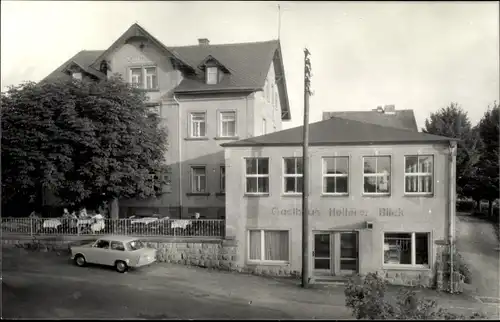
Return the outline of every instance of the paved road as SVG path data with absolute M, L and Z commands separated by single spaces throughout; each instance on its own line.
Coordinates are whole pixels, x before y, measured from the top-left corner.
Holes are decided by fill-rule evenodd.
M 456 231 L 456 242 L 457 250 L 461 253 L 471 270 L 472 276 L 472 287 L 477 296 L 482 296 L 500 298 L 500 260 L 499 243 L 492 224 L 466 214 L 457 214 Z
M 278 280 L 171 265 L 157 265 L 124 274 L 119 274 L 110 269 L 95 267 L 80 268 L 72 265 L 65 256 L 58 256 L 52 253 L 31 253 L 27 256 L 26 251 L 17 249 L 11 250 L 3 250 L 2 314 L 3 318 L 64 318 L 124 318 L 199 319 L 203 318 L 242 319 L 309 319 L 313 318 L 336 319 L 348 319 L 352 317 L 344 305 L 344 295 L 338 290 L 331 294 L 314 290 L 304 290 L 297 287 L 295 281 Z

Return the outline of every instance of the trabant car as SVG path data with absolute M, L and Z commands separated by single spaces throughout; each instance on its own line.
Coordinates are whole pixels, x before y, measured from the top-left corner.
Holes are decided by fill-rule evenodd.
M 151 248 L 147 248 L 145 244 L 135 237 L 114 235 L 104 236 L 91 243 L 79 246 L 71 246 L 71 258 L 77 266 L 84 266 L 88 263 L 109 266 L 114 266 L 117 271 L 121 273 L 125 272 L 130 268 L 136 268 L 152 264 L 156 261 L 156 249 Z

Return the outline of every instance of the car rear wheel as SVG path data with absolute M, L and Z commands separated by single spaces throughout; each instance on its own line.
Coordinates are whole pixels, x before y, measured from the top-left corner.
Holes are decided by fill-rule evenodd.
M 115 264 L 115 268 L 117 272 L 122 273 L 126 272 L 128 269 L 128 268 L 127 264 L 123 261 L 116 261 Z
M 76 265 L 81 267 L 85 266 L 86 262 L 86 261 L 83 255 L 77 255 L 74 260 Z

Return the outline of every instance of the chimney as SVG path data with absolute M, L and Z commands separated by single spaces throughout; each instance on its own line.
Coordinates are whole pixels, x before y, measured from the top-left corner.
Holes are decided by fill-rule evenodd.
M 199 45 L 209 45 L 209 40 L 206 38 L 200 38 L 198 39 Z
M 377 108 L 372 110 L 378 112 L 380 113 L 383 113 L 384 112 L 384 108 L 383 110 L 382 106 L 377 106 Z
M 395 114 L 395 105 L 385 105 L 384 108 L 384 113 L 387 114 Z

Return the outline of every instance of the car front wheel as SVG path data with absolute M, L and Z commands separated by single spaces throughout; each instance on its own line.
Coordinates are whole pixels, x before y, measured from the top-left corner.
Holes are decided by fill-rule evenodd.
M 86 261 L 83 255 L 77 255 L 74 260 L 76 265 L 81 267 L 85 266 L 86 262 Z
M 117 272 L 122 273 L 126 272 L 128 269 L 128 268 L 127 264 L 123 261 L 116 261 L 115 266 L 115 268 Z

